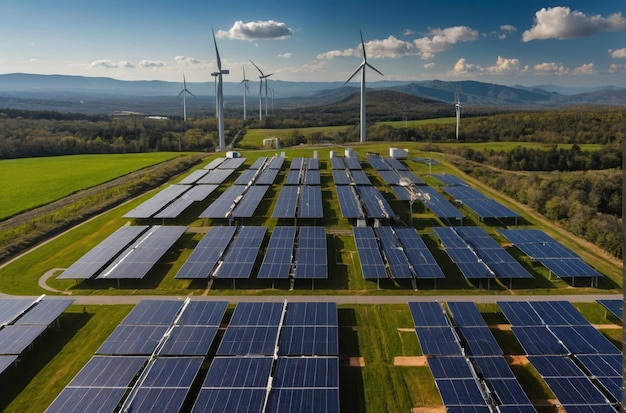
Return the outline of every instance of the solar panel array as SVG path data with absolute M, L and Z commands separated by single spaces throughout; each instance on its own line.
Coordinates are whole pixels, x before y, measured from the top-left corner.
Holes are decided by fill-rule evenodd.
M 283 186 L 281 190 L 272 214 L 272 218 L 323 218 L 323 208 L 321 187 L 318 185 L 300 185 L 298 186 Z
M 221 259 L 237 229 L 235 226 L 223 226 L 221 227 L 213 227 L 207 232 L 196 246 L 189 257 L 174 277 L 176 278 L 191 279 L 196 278 L 205 279 L 211 277 L 216 266 Z
M 331 168 L 334 170 L 341 169 L 358 170 L 363 169 L 358 160 L 358 158 L 354 157 L 331 157 Z
M 566 410 L 585 409 L 602 412 L 621 400 L 621 363 L 614 361 L 622 356 L 620 350 L 582 316 L 571 303 L 564 301 L 521 302 L 498 302 L 501 310 L 512 326 L 512 330 L 527 354 L 529 360 L 537 370 Z M 603 376 L 604 380 L 591 381 L 598 372 Z M 576 360 L 585 368 L 580 368 Z M 611 399 L 607 398 L 606 394 L 611 394 Z
M 43 296 L 37 298 L 0 298 L 0 374 L 13 364 L 24 351 L 30 347 L 33 343 L 75 300 L 68 298 L 50 298 Z
M 598 300 L 597 302 L 602 305 L 605 309 L 615 316 L 621 320 L 623 320 L 623 300 L 619 299 L 614 300 Z
M 160 218 L 171 219 L 176 218 L 182 214 L 186 209 L 196 202 L 204 201 L 212 193 L 218 188 L 218 185 L 194 185 L 187 191 L 158 213 L 154 215 L 154 218 L 162 219 Z
M 423 203 L 425 207 L 435 214 L 439 218 L 450 221 L 462 221 L 464 215 L 452 204 L 432 187 L 425 185 L 421 185 L 418 187 L 414 187 L 413 191 L 418 195 L 418 200 Z M 409 201 L 411 198 L 410 191 L 404 186 L 393 186 L 392 188 L 400 200 L 405 201 Z
M 137 304 L 103 344 L 97 352 L 56 398 L 45 412 L 79 412 L 92 411 L 105 412 L 126 411 L 179 411 L 183 404 L 212 344 L 227 307 L 227 302 L 156 300 L 144 300 Z
M 199 215 L 199 218 L 229 218 L 231 215 L 233 210 L 236 206 L 236 200 L 241 199 L 246 189 L 246 186 L 237 185 L 233 185 L 229 187 L 216 199 Z
M 495 274 L 466 242 L 457 234 L 453 228 L 449 227 L 434 227 L 433 231 L 440 241 L 450 259 L 456 264 L 463 274 L 464 277 L 470 279 L 483 279 L 494 278 Z
M 353 234 L 355 241 L 361 267 L 361 271 L 364 279 L 383 279 L 388 277 L 387 272 L 374 231 L 372 227 L 353 227 Z
M 326 232 L 324 227 L 302 226 L 298 232 L 298 245 L 295 252 L 295 264 L 294 273 L 296 278 L 315 279 L 324 279 L 328 278 L 327 260 L 327 249 Z
M 240 227 L 228 249 L 225 253 L 223 259 L 213 275 L 215 278 L 227 278 L 231 279 L 238 278 L 250 278 L 252 270 L 267 229 L 263 226 L 247 226 L 245 227 Z
M 234 183 L 236 185 L 272 185 L 279 172 L 285 158 L 272 157 L 274 158 L 263 157 L 259 157 L 249 168 L 241 173 Z
M 396 215 L 387 201 L 377 188 L 373 186 L 367 186 L 359 185 L 361 186 L 356 186 L 357 192 L 368 218 L 379 219 L 397 219 Z
M 175 184 L 176 185 L 171 185 L 162 190 L 155 195 L 138 206 L 124 215 L 123 218 L 133 218 L 138 219 L 145 218 L 149 218 L 156 214 L 192 187 L 191 186 Z
M 211 184 L 220 185 L 230 177 L 235 171 L 235 169 L 214 169 L 209 171 L 209 173 L 204 176 L 197 181 L 197 184 Z
M 294 255 L 296 231 L 296 227 L 290 226 L 276 226 L 273 230 L 260 268 L 257 277 L 260 278 L 288 278 L 290 274 Z
M 192 412 L 217 411 L 275 412 L 286 411 L 304 411 L 339 412 L 339 374 L 337 312 L 336 303 L 242 303 L 238 304 L 202 386 Z
M 333 178 L 335 185 L 372 185 L 372 184 L 368 177 L 362 170 L 357 170 L 343 169 L 339 170 L 337 169 L 332 171 Z
M 444 187 L 443 190 L 450 195 L 473 211 L 482 219 L 495 219 L 518 218 L 520 215 L 514 211 L 491 198 L 468 186 L 459 185 L 455 186 Z
M 364 209 L 361 203 L 359 195 L 354 186 L 342 185 L 337 185 L 336 188 L 338 199 L 343 218 L 354 219 L 365 219 L 365 214 Z
M 149 271 L 186 231 L 187 227 L 183 226 L 153 226 L 144 233 L 129 247 L 124 250 L 106 267 L 101 271 L 97 277 L 99 279 L 142 279 Z
M 532 259 L 538 261 L 548 269 L 553 274 L 560 278 L 587 278 L 596 279 L 602 275 L 586 263 L 577 255 L 541 230 L 535 229 L 517 229 L 515 230 L 499 230 L 499 233 L 509 240 L 512 244 Z

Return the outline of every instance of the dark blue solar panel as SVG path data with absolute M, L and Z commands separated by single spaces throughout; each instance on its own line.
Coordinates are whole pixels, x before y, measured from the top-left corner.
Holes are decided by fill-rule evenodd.
M 345 161 L 344 163 L 344 158 L 335 156 L 330 158 L 331 164 L 331 169 L 334 170 L 342 170 L 346 168 Z
M 300 194 L 297 215 L 301 218 L 323 218 L 324 216 L 323 211 L 321 187 L 319 185 L 311 186 L 307 186 L 300 187 Z
M 321 184 L 320 171 L 318 170 L 307 170 L 304 176 L 304 180 L 301 184 L 308 185 L 319 185 Z
M 290 170 L 300 170 L 306 163 L 305 159 L 300 157 L 294 157 L 290 164 Z
M 293 255 L 296 231 L 296 227 L 276 226 L 273 231 L 260 268 L 257 277 L 260 278 L 288 278 L 290 273 Z
M 188 227 L 182 226 L 154 226 L 138 239 L 132 246 L 128 248 L 106 268 L 103 271 L 97 278 L 120 279 L 138 279 L 143 278 L 158 261 L 174 244 L 184 233 Z
M 273 360 L 271 357 L 215 357 L 212 361 L 202 387 L 207 388 L 266 388 L 272 370 Z
M 294 273 L 296 278 L 321 279 L 325 279 L 328 277 L 327 266 L 327 248 L 325 227 L 320 227 L 304 226 L 299 228 L 298 235 L 298 244 L 296 250 L 295 260 L 296 260 Z
M 252 181 L 255 176 L 258 172 L 258 168 L 254 168 L 256 169 L 248 169 L 243 171 L 237 178 L 234 183 L 236 185 L 246 185 Z
M 279 157 L 275 156 L 271 158 L 269 168 L 272 169 L 280 170 L 282 167 L 284 163 L 285 159 L 284 157 Z
M 537 302 L 530 302 L 530 304 L 546 325 L 554 326 L 555 325 L 580 325 L 585 326 L 590 324 L 575 307 L 569 301 L 539 301 Z
M 528 360 L 532 363 L 533 367 L 537 370 L 542 377 L 581 377 L 585 376 L 582 370 L 577 366 L 573 360 L 566 356 L 552 355 L 536 355 L 532 356 L 528 356 Z
M 408 258 L 417 274 L 417 278 L 445 278 L 443 272 L 435 260 L 432 254 L 420 236 L 414 228 L 403 228 L 397 227 L 395 231 L 403 246 Z
M 34 340 L 40 336 L 44 332 L 47 327 L 46 325 L 24 325 L 20 326 L 8 325 L 0 329 L 0 354 L 5 355 L 19 355 L 32 344 Z
M 346 157 L 345 156 L 344 161 L 348 169 L 353 170 L 360 170 L 363 168 L 362 167 L 357 157 Z
M 410 309 L 414 324 L 417 327 L 425 327 L 429 326 L 438 327 L 447 327 L 450 325 L 447 317 L 441 305 L 437 302 L 409 302 L 408 304 Z
M 169 327 L 164 326 L 128 325 L 119 325 L 101 346 L 97 351 L 97 354 L 126 355 L 148 355 L 152 353 Z
M 177 322 L 178 325 L 193 326 L 199 325 L 206 326 L 220 326 L 228 305 L 228 301 L 190 301 Z
M 466 186 L 452 186 L 443 188 L 444 191 L 471 209 L 482 218 L 504 218 L 517 217 L 520 215 L 507 207 L 486 196 L 473 188 Z
M 309 357 L 287 358 L 280 357 L 277 361 L 274 375 L 274 379 L 272 384 L 273 388 L 339 388 L 339 361 L 338 357 Z
M 622 377 L 620 376 L 618 377 L 600 377 L 596 379 L 605 390 L 612 396 L 615 401 L 620 402 L 622 399 Z
M 218 326 L 177 326 L 172 329 L 170 336 L 163 346 L 160 352 L 161 355 L 180 355 L 203 356 L 207 354 L 218 331 Z
M 603 394 L 593 384 L 587 377 L 548 377 L 543 378 L 563 406 L 571 405 L 607 405 L 610 403 Z
M 285 185 L 299 185 L 303 183 L 303 179 L 304 179 L 300 170 L 290 170 L 287 176 L 287 181 L 286 179 Z
M 344 218 L 354 219 L 363 218 L 365 217 L 364 213 L 360 204 L 359 197 L 354 187 L 350 186 L 336 186 L 336 189 L 341 211 Z
M 400 171 L 404 171 L 408 170 L 407 166 L 405 165 L 397 159 L 392 157 L 385 157 L 384 160 L 390 167 L 396 170 Z
M 426 183 L 425 182 L 411 171 L 407 170 L 402 170 L 398 169 L 399 176 L 404 180 L 408 180 L 410 182 L 415 185 L 423 185 Z
M 123 250 L 139 237 L 142 233 L 148 229 L 148 226 L 125 226 L 117 230 L 75 262 L 58 277 L 58 279 L 87 279 L 92 277 L 102 268 L 109 263 Z
M 487 327 L 487 324 L 476 306 L 474 302 L 448 302 L 447 304 L 454 322 L 456 326 L 473 327 Z
M 161 387 L 190 388 L 204 361 L 204 357 L 161 357 L 154 360 L 140 386 L 143 387 Z
M 279 355 L 293 356 L 304 355 L 308 355 L 312 356 L 319 355 L 336 355 L 339 353 L 338 342 L 338 332 L 336 326 L 283 326 L 280 331 L 279 348 Z
M 502 312 L 512 326 L 541 326 L 544 324 L 542 319 L 536 312 L 529 302 L 497 302 Z
M 218 168 L 221 169 L 237 169 L 246 162 L 246 158 L 244 157 L 230 158 L 227 157 L 225 161 L 220 164 Z
M 570 351 L 575 354 L 619 354 L 620 350 L 611 343 L 604 335 L 591 325 L 585 326 L 549 326 L 550 331 L 557 336 Z
M 338 413 L 340 408 L 339 401 L 339 389 L 322 389 L 318 388 L 308 389 L 284 389 L 277 389 L 271 392 L 268 400 L 267 411 L 284 413 L 283 412 L 295 413 L 304 412 L 319 412 Z
M 243 327 L 229 326 L 226 331 L 217 352 L 218 355 L 240 355 L 244 356 L 251 355 L 255 355 L 260 356 L 273 354 L 277 343 L 278 330 L 278 326 L 258 326 L 254 327 L 248 326 Z
M 567 258 L 563 259 L 557 258 L 550 258 L 542 259 L 541 263 L 551 271 L 555 275 L 560 278 L 591 277 L 601 277 L 602 275 L 581 259 L 577 257 L 578 258 Z
M 169 326 L 174 320 L 179 311 L 182 309 L 183 304 L 181 301 L 173 300 L 143 300 L 136 304 L 130 312 L 119 325 L 164 325 Z
M 449 227 L 434 227 L 433 231 L 441 241 L 446 252 L 451 259 L 459 268 L 466 278 L 493 278 L 495 275 L 483 261 L 467 243 L 457 234 L 453 228 Z
M 523 348 L 528 355 L 535 355 L 552 354 L 557 355 L 568 354 L 568 350 L 563 345 L 557 337 L 546 328 L 542 326 L 530 326 L 526 327 L 512 326 L 512 330 Z
M 177 412 L 181 409 L 189 390 L 188 388 L 167 388 L 139 387 L 132 399 L 126 406 L 129 412 L 153 412 L 157 411 L 164 412 Z
M 485 405 L 474 405 L 470 406 L 464 405 L 466 406 L 454 406 L 446 407 L 446 413 L 492 413 L 491 409 Z M 505 413 L 501 409 L 499 413 Z M 527 412 L 522 412 L 525 413 Z
M 374 279 L 387 278 L 387 273 L 373 229 L 370 227 L 353 227 L 353 232 L 361 266 L 363 277 L 366 279 Z
M 259 157 L 250 165 L 249 169 L 257 170 L 262 168 L 268 161 L 269 158 L 265 157 Z
M 302 325 L 303 326 L 338 326 L 337 309 L 337 304 L 333 302 L 304 302 L 300 303 L 292 302 L 287 304 L 287 310 L 283 325 L 288 326 Z
M 280 192 L 273 211 L 272 216 L 274 218 L 294 218 L 296 215 L 296 210 L 298 203 L 298 196 L 299 186 L 283 186 Z
M 243 197 L 237 204 L 237 205 L 232 212 L 232 217 L 252 217 L 254 214 L 257 208 L 263 199 L 269 187 L 267 186 L 250 186 Z
M 120 402 L 128 389 L 122 388 L 96 387 L 98 388 L 65 388 L 47 409 L 45 413 L 82 413 L 86 412 L 103 413 L 112 413 L 116 411 Z
M 386 219 L 393 218 L 395 219 L 396 216 L 388 202 L 375 186 L 357 186 L 357 191 L 365 208 L 366 212 L 368 218 Z
M 494 379 L 488 380 L 487 385 L 491 392 L 492 397 L 495 397 L 500 404 L 511 405 L 523 405 L 532 406 L 532 403 L 524 391 L 517 379 L 513 378 L 509 379 Z
M 439 379 L 435 381 L 445 406 L 462 406 L 464 407 L 473 405 L 480 406 L 486 406 L 486 403 L 476 381 L 472 378 L 466 379 Z
M 130 383 L 147 361 L 147 357 L 115 356 L 93 356 L 68 385 L 68 387 L 128 387 Z
M 382 171 L 391 169 L 389 165 L 387 164 L 383 158 L 377 155 L 371 155 L 369 156 L 368 157 L 368 161 L 371 166 L 378 171 Z
M 237 306 L 229 323 L 229 326 L 255 326 L 259 325 L 278 326 L 282 316 L 284 303 L 274 302 L 240 302 Z
M 382 246 L 383 254 L 390 269 L 391 273 L 394 278 L 412 278 L 413 274 L 410 269 L 410 264 L 402 246 L 396 235 L 391 227 L 381 227 L 374 229 L 380 239 L 380 243 Z
M 244 193 L 246 187 L 239 185 L 233 185 L 229 187 L 202 212 L 199 216 L 199 218 L 227 218 L 236 199 Z
M 181 184 L 190 185 L 195 183 L 201 178 L 207 174 L 209 172 L 205 169 L 200 169 L 192 172 L 180 181 L 179 184 Z
M 584 367 L 585 369 L 589 371 L 591 375 L 598 377 L 621 377 L 622 373 L 622 356 L 617 354 L 604 355 L 594 354 L 577 354 L 576 357 Z
M 488 326 L 482 327 L 459 327 L 459 333 L 469 348 L 469 354 L 476 356 L 495 355 L 502 355 L 503 352 Z
M 460 378 L 473 378 L 472 368 L 468 359 L 462 356 L 453 356 L 451 357 L 429 357 L 427 360 L 429 367 L 435 380 L 439 379 Z
M 195 202 L 203 201 L 214 191 L 218 188 L 218 185 L 196 185 L 180 197 L 175 200 L 163 210 L 154 216 L 156 218 L 176 218 Z
M 401 178 L 396 170 L 392 170 L 390 169 L 388 170 L 379 170 L 377 171 L 379 175 L 380 175 L 387 185 L 400 185 L 400 180 Z
M 597 302 L 603 306 L 610 312 L 621 320 L 623 319 L 623 300 L 619 299 L 620 300 L 597 300 Z
M 35 302 L 35 300 L 28 298 L 24 299 L 20 298 L 9 298 L 5 299 L 0 299 L 0 325 L 10 324 L 11 323 L 22 314 L 28 310 Z
M 123 218 L 149 218 L 158 212 L 185 192 L 191 188 L 187 185 L 170 185 L 152 197 L 124 215 Z
M 269 169 L 264 170 L 260 176 L 259 176 L 255 182 L 255 185 L 272 185 L 274 182 L 277 176 L 280 171 L 280 169 L 269 168 Z
M 417 336 L 424 355 L 441 355 L 445 356 L 456 355 L 462 355 L 463 352 L 457 338 L 450 327 L 415 327 Z
M 352 181 L 357 185 L 372 185 L 372 184 L 366 173 L 361 170 L 350 170 L 350 173 L 352 177 Z
M 342 169 L 338 170 L 332 170 L 333 180 L 335 184 L 336 185 L 350 185 L 352 182 L 351 174 L 346 170 Z
M 467 186 L 467 183 L 461 179 L 454 175 L 444 173 L 442 174 L 433 174 L 432 176 L 444 184 L 449 186 L 453 186 L 458 185 Z
M 214 159 L 213 160 L 203 167 L 203 169 L 210 170 L 216 169 L 219 166 L 227 159 L 224 157 L 219 157 Z
M 238 227 L 232 226 L 223 226 L 221 227 L 214 227 L 209 230 L 195 248 L 190 256 L 175 276 L 175 278 L 207 278 L 212 275 L 216 265 L 224 253 Z
M 428 186 L 423 185 L 416 189 L 423 194 L 423 204 L 438 217 L 444 219 L 449 219 L 462 220 L 464 216 L 459 210 L 442 195 L 433 188 Z
M 266 227 L 255 226 L 249 227 L 240 227 L 223 259 L 221 266 L 215 271 L 215 277 L 220 278 L 249 278 L 251 273 L 266 231 Z
M 516 378 L 505 358 L 501 356 L 487 356 L 485 357 L 472 357 L 471 360 L 475 368 L 475 370 L 479 376 L 486 379 L 499 378 Z
M 231 412 L 262 413 L 266 395 L 266 389 L 235 388 L 206 389 L 202 388 L 192 410 L 193 413 L 210 412 Z
M 47 298 L 39 302 L 15 322 L 15 325 L 20 325 L 35 324 L 48 326 L 54 322 L 75 300 L 73 299 L 47 299 Z

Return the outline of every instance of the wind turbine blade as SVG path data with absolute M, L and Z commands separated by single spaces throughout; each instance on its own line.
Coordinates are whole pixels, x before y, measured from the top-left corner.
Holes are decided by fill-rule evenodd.
M 247 78 L 246 80 L 245 71 L 245 66 L 242 65 L 243 75 L 243 82 L 246 82 Z
M 178 97 L 180 97 L 186 90 L 187 89 L 183 89 L 177 96 Z
M 370 68 L 379 74 L 383 76 L 384 76 L 382 72 L 381 72 L 370 64 L 366 62 L 365 64 Z
M 259 72 L 262 75 L 260 76 L 264 76 L 262 71 L 261 70 L 254 62 L 250 60 L 250 61 L 253 65 Z
M 212 30 L 213 38 L 214 42 L 217 59 L 218 70 L 221 72 L 222 71 L 221 66 L 221 61 L 218 49 L 214 32 L 213 28 Z
M 357 67 L 357 68 L 344 84 L 343 86 L 344 86 L 353 79 L 352 78 L 360 72 L 360 70 L 364 69 L 364 64 L 362 64 Z
M 362 32 L 360 29 L 361 45 L 362 45 L 363 61 L 365 62 L 367 61 L 365 47 Z
M 187 90 L 186 91 L 187 93 L 195 98 L 196 98 L 196 95 L 195 95 L 191 92 Z

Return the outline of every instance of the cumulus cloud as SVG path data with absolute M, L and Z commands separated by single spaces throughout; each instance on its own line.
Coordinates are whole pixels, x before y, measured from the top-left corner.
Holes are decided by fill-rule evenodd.
M 202 62 L 201 61 L 195 58 L 182 56 L 176 56 L 175 59 L 175 61 L 179 63 L 190 64 L 199 64 Z
M 368 58 L 397 58 L 414 55 L 418 53 L 417 49 L 412 43 L 400 40 L 390 35 L 387 39 L 377 40 L 373 40 L 365 43 L 365 50 Z M 362 57 L 362 53 L 361 44 L 355 48 L 347 49 L 342 51 L 338 50 L 329 51 L 318 55 L 316 59 L 323 60 L 330 60 L 336 57 Z
M 278 55 L 279 58 L 284 59 L 291 59 L 292 57 L 292 53 L 286 52 L 288 53 L 283 53 Z
M 500 28 L 500 33 L 496 34 L 498 38 L 502 40 L 507 38 L 508 34 L 514 33 L 517 32 L 517 28 L 515 26 L 511 25 L 501 25 Z
M 436 67 L 436 64 L 432 62 L 428 63 L 423 66 L 425 69 L 431 69 Z
M 587 63 L 573 69 L 572 73 L 578 75 L 589 75 L 597 73 L 595 66 L 593 63 Z
M 502 74 L 519 72 L 523 70 L 520 66 L 520 62 L 519 59 L 513 58 L 507 58 L 500 56 L 498 56 L 496 64 L 492 66 L 483 66 L 470 63 L 464 57 L 458 60 L 450 72 L 453 75 L 463 75 L 472 73 L 477 74 L 493 74 L 498 75 Z
M 236 21 L 228 31 L 219 30 L 216 36 L 220 38 L 227 38 L 241 40 L 254 40 L 283 39 L 291 37 L 294 31 L 284 23 L 271 20 L 265 21 L 245 22 L 241 21 Z
M 423 59 L 433 58 L 434 54 L 448 50 L 455 44 L 459 42 L 468 42 L 476 40 L 479 36 L 478 32 L 466 26 L 457 26 L 443 29 L 434 29 L 430 31 L 429 35 L 418 39 L 415 39 L 413 43 L 419 50 L 420 54 Z
M 476 65 L 469 63 L 466 58 L 462 58 L 457 61 L 451 72 L 455 75 L 472 73 L 473 72 L 478 72 L 482 71 L 480 67 Z
M 626 48 L 622 48 L 622 49 L 613 50 L 609 50 L 609 54 L 610 53 L 612 58 L 617 59 L 621 59 L 626 58 Z
M 405 36 L 410 36 L 415 34 L 415 32 L 413 30 L 409 29 L 404 29 L 402 33 Z
M 158 68 L 166 66 L 166 63 L 162 61 L 148 60 L 142 60 L 139 62 L 139 66 L 146 68 Z
M 570 74 L 570 70 L 566 68 L 563 64 L 552 62 L 547 62 L 535 65 L 533 68 L 537 73 L 542 74 L 548 74 L 565 75 Z
M 611 74 L 622 73 L 626 73 L 626 65 L 611 64 L 608 69 L 607 72 Z
M 495 74 L 500 74 L 514 72 L 518 72 L 520 69 L 520 63 L 518 59 L 514 58 L 506 58 L 498 56 L 495 66 L 486 67 L 485 70 L 490 73 Z
M 553 38 L 562 40 L 567 39 L 591 36 L 598 33 L 608 31 L 618 31 L 626 28 L 626 19 L 619 13 L 615 13 L 607 17 L 596 15 L 589 15 L 576 10 L 573 11 L 568 7 L 557 6 L 559 7 L 543 8 L 535 13 L 535 22 L 534 26 L 524 32 L 522 38 L 524 42 L 541 39 L 549 39 Z
M 91 65 L 92 68 L 103 68 L 107 69 L 124 68 L 134 68 L 134 65 L 127 61 L 123 61 L 115 62 L 108 60 L 105 59 L 101 60 L 97 60 L 92 62 Z

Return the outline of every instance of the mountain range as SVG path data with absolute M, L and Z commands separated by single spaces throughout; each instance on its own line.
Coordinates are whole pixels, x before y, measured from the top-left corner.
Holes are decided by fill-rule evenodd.
M 118 111 L 130 111 L 148 114 L 179 115 L 182 98 L 176 98 L 182 89 L 182 82 L 150 81 L 124 81 L 111 78 L 58 75 L 44 75 L 15 73 L 0 75 L 0 108 L 90 113 L 110 113 Z M 549 85 L 539 87 L 509 86 L 473 81 L 452 82 L 434 80 L 417 82 L 389 81 L 368 82 L 368 91 L 386 90 L 449 104 L 454 103 L 454 94 L 458 92 L 462 105 L 467 106 L 536 109 L 588 104 L 599 105 L 626 106 L 626 88 L 609 86 L 595 89 L 565 88 Z M 269 82 L 270 94 L 269 98 L 276 109 L 332 105 L 347 99 L 359 91 L 358 87 L 340 82 L 293 82 L 274 80 Z M 211 82 L 188 82 L 187 87 L 197 98 L 188 102 L 189 110 L 197 113 L 214 111 L 215 84 Z M 243 104 L 243 87 L 241 83 L 224 81 L 225 104 L 228 109 L 240 108 Z M 250 81 L 247 101 L 248 109 L 252 114 L 258 106 L 259 89 L 257 81 Z

